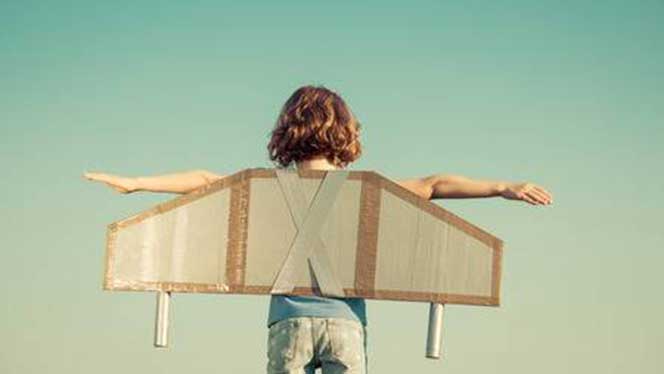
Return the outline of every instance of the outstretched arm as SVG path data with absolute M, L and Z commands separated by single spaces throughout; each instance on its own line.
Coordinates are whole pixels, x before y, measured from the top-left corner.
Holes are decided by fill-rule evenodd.
M 84 173 L 84 177 L 91 180 L 103 182 L 120 193 L 130 193 L 139 191 L 160 192 L 185 194 L 194 190 L 202 186 L 213 182 L 224 177 L 205 170 L 192 170 L 185 172 L 153 176 L 127 177 L 102 173 L 88 172 Z
M 447 175 L 437 174 L 422 178 L 399 181 L 397 183 L 422 197 L 427 199 L 456 198 L 470 198 L 499 196 L 513 200 L 523 200 L 533 205 L 540 205 L 549 204 L 553 202 L 551 194 L 539 186 L 532 183 L 524 182 L 516 182 L 476 180 L 464 176 L 456 175 Z

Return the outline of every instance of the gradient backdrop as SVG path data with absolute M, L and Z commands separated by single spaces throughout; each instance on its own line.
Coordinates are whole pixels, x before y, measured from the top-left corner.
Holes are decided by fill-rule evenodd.
M 106 225 L 176 196 L 146 193 L 122 195 L 80 177 L 85 170 L 137 176 L 204 168 L 225 175 L 248 167 L 270 167 L 265 146 L 280 106 L 300 84 L 324 84 L 344 96 L 363 124 L 364 155 L 351 170 L 376 170 L 393 180 L 446 172 L 484 179 L 536 182 L 554 194 L 554 204 L 542 207 L 500 198 L 439 200 L 435 202 L 503 239 L 506 244 L 501 308 L 452 305 L 446 308 L 443 361 L 424 359 L 428 304 L 368 300 L 369 328 L 369 369 L 371 373 L 662 373 L 664 366 L 661 350 L 664 343 L 662 276 L 664 237 L 662 232 L 664 137 L 664 4 L 660 1 L 489 1 L 485 2 L 387 1 L 156 2 L 118 1 L 42 2 L 0 1 L 0 191 L 2 195 L 0 254 L 0 373 L 261 373 L 265 372 L 268 297 L 189 294 L 174 294 L 170 349 L 153 349 L 154 293 L 102 292 L 102 279 Z

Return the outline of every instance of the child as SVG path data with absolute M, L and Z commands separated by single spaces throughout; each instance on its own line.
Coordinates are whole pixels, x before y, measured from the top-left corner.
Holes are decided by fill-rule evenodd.
M 366 338 L 367 324 L 364 298 L 337 298 L 271 295 L 268 317 L 268 373 L 312 373 L 319 366 L 323 374 L 346 373 L 367 374 Z M 345 168 L 362 154 L 359 136 L 360 125 L 342 98 L 334 92 L 320 86 L 305 86 L 297 89 L 285 103 L 279 115 L 268 146 L 270 159 L 282 168 L 295 166 L 300 169 L 334 170 Z M 398 181 L 400 185 L 426 199 L 484 197 L 499 196 L 514 200 L 523 200 L 534 205 L 551 204 L 551 194 L 533 183 L 515 183 L 472 180 L 462 176 L 436 174 L 422 178 Z M 85 178 L 103 182 L 121 193 L 144 191 L 185 193 L 224 177 L 205 170 L 194 170 L 187 172 L 160 176 L 131 178 L 99 173 L 85 173 Z

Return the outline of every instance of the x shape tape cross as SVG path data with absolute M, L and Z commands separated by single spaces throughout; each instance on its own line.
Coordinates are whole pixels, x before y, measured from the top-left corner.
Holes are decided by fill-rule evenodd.
M 319 288 L 324 296 L 345 297 L 344 292 L 332 268 L 323 242 L 320 237 L 320 230 L 349 173 L 347 170 L 336 171 L 327 171 L 319 186 L 309 206 L 306 206 L 306 200 L 301 181 L 296 170 L 292 171 L 276 169 L 277 178 L 294 222 L 298 232 L 291 243 L 288 254 L 273 284 L 271 294 L 290 293 L 294 288 L 294 276 L 299 259 L 307 259 Z

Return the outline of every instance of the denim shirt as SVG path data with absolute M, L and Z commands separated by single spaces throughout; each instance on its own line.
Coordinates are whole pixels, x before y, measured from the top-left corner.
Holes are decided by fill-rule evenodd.
M 311 317 L 324 317 L 328 318 L 332 317 L 349 319 L 357 321 L 367 326 L 365 298 L 332 298 L 316 296 L 273 295 L 270 300 L 270 304 L 267 323 L 269 328 L 275 322 L 288 318 L 308 316 Z

